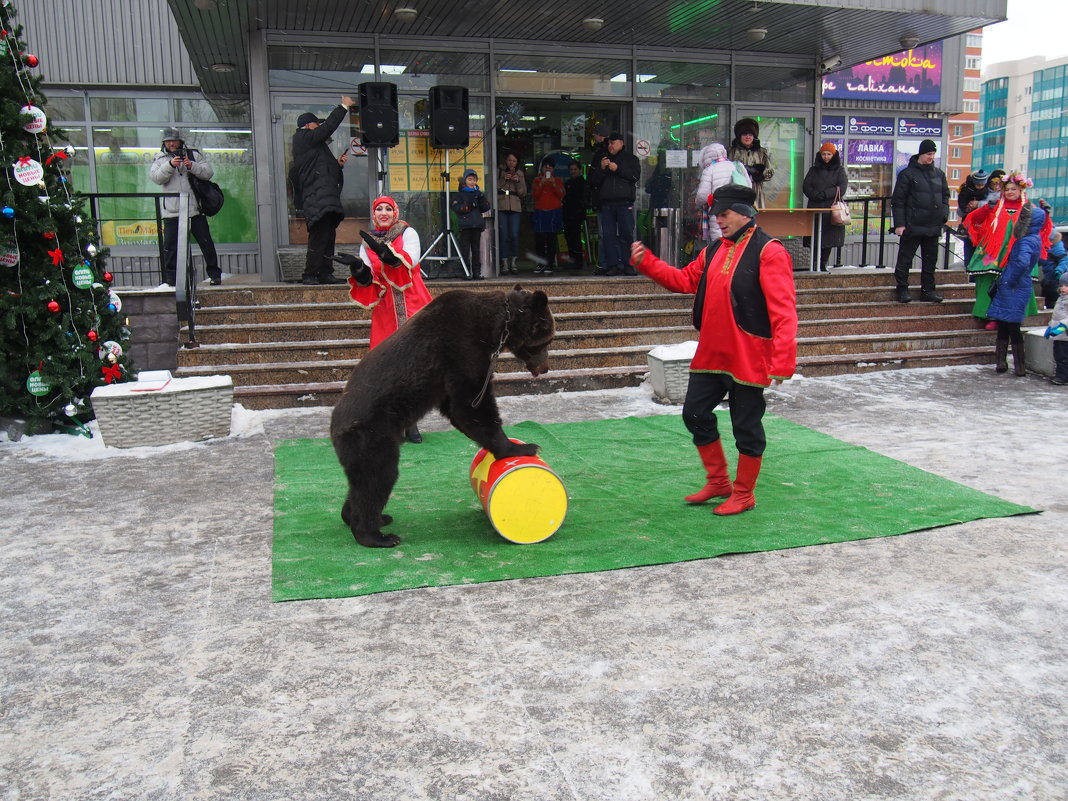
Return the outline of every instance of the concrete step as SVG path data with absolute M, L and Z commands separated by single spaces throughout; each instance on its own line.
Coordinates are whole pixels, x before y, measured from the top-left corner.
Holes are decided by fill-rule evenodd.
M 993 341 L 987 345 L 923 350 L 889 351 L 879 352 L 798 356 L 798 374 L 809 377 L 826 376 L 923 367 L 935 367 L 961 365 L 994 364 Z
M 553 370 L 535 379 L 528 373 L 508 373 L 495 375 L 493 382 L 494 391 L 497 396 L 582 391 L 637 386 L 643 381 L 648 371 L 647 366 L 626 366 L 612 368 Z M 343 390 L 347 381 L 272 385 L 234 386 L 235 401 L 250 409 L 292 408 L 310 406 L 333 406 Z
M 604 297 L 622 295 L 668 293 L 643 276 L 622 278 L 585 275 L 557 277 L 500 278 L 475 282 L 462 280 L 437 280 L 426 282 L 432 297 L 455 288 L 479 292 L 510 290 L 518 282 L 528 289 L 540 289 L 554 299 L 575 296 Z M 319 305 L 329 303 L 347 303 L 349 287 L 345 284 L 328 286 L 306 286 L 299 284 L 265 284 L 236 286 L 202 287 L 197 291 L 202 310 L 223 306 Z M 794 281 L 798 293 L 823 290 L 894 288 L 893 271 L 885 270 L 852 272 L 839 270 L 828 273 L 794 272 Z M 939 288 L 948 285 L 970 286 L 964 270 L 938 270 L 936 276 Z M 913 275 L 913 283 L 918 282 L 918 275 Z

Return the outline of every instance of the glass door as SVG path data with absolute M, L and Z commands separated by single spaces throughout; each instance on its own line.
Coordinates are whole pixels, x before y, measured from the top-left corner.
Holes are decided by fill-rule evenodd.
M 276 169 L 279 180 L 279 197 L 286 196 L 286 205 L 279 204 L 281 244 L 302 245 L 307 243 L 307 231 L 303 218 L 298 215 L 288 177 L 292 159 L 292 141 L 297 119 L 303 112 L 312 112 L 324 119 L 337 105 L 339 95 L 330 95 L 303 97 L 277 95 L 273 98 L 274 138 L 280 146 L 275 148 Z M 359 114 L 352 111 L 334 133 L 328 145 L 336 157 L 348 150 L 349 158 L 344 168 L 344 181 L 341 198 L 346 217 L 337 230 L 337 243 L 360 244 L 359 230 L 368 223 L 373 178 L 377 170 L 370 161 L 375 150 L 359 147 Z
M 496 101 L 494 139 L 496 165 L 503 165 L 507 153 L 515 154 L 527 180 L 528 196 L 522 200 L 517 267 L 522 271 L 531 271 L 536 263 L 532 257 L 536 252 L 532 223 L 533 203 L 529 191 L 540 164 L 546 158 L 551 158 L 555 175 L 565 182 L 569 176 L 569 166 L 572 160 L 579 161 L 584 173 L 592 155 L 594 126 L 602 123 L 611 131 L 626 131 L 626 106 L 618 102 L 553 98 L 498 97 Z M 596 215 L 591 212 L 582 233 L 587 263 L 597 263 L 597 230 Z M 563 259 L 568 250 L 561 241 L 558 246 L 558 259 Z
M 768 151 L 774 173 L 772 179 L 766 183 L 764 188 L 767 208 L 804 208 L 805 200 L 802 190 L 803 180 L 810 163 L 807 131 L 811 129 L 811 114 L 808 110 L 792 114 L 784 114 L 782 110 L 769 112 L 765 109 L 740 107 L 735 110 L 736 120 L 748 117 L 758 121 L 761 146 Z M 733 140 L 733 122 L 730 129 L 730 136 Z

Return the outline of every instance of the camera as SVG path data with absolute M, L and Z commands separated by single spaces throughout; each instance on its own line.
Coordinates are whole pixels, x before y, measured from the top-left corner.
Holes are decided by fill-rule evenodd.
M 173 151 L 173 156 L 177 156 L 179 158 L 184 161 L 187 157 L 187 147 L 181 146 Z

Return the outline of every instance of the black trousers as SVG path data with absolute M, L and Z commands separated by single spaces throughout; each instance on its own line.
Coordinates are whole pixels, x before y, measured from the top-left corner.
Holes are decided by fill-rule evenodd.
M 458 242 L 461 254 L 473 277 L 481 274 L 481 238 L 484 228 L 460 228 Z
M 908 288 L 908 275 L 912 265 L 917 248 L 921 250 L 921 292 L 935 292 L 935 271 L 937 260 L 939 238 L 938 234 L 927 236 L 910 235 L 907 230 L 900 238 L 898 257 L 895 268 L 895 276 L 897 288 Z
M 694 444 L 700 446 L 712 443 L 720 438 L 717 421 L 714 412 L 717 405 L 727 397 L 736 447 L 740 453 L 755 457 L 761 457 L 766 447 L 766 438 L 762 420 L 766 407 L 763 388 L 736 383 L 730 376 L 716 373 L 690 373 L 682 414 L 684 423 L 692 435 Z
M 576 268 L 584 266 L 584 260 L 582 238 L 582 227 L 585 220 L 585 216 L 571 216 L 565 215 L 563 221 L 564 232 L 568 247 L 569 254 L 573 264 Z
M 307 226 L 309 236 L 303 278 L 316 278 L 320 279 L 333 276 L 334 264 L 332 258 L 335 253 L 336 230 L 340 221 L 334 215 L 330 215 Z
M 200 213 L 189 218 L 189 232 L 200 247 L 204 257 L 206 272 L 209 278 L 221 280 L 221 271 L 219 267 L 217 254 L 206 217 Z M 161 278 L 162 282 L 175 285 L 176 281 L 177 248 L 178 242 L 178 217 L 164 217 L 164 259 Z
M 1053 340 L 1053 354 L 1055 365 L 1055 377 L 1061 381 L 1068 381 L 1068 341 L 1062 340 Z

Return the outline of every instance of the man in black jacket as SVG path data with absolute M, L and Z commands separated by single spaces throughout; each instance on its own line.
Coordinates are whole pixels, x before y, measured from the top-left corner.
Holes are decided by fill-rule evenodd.
M 332 258 L 335 252 L 336 230 L 345 215 L 341 200 L 343 169 L 348 157 L 348 150 L 335 158 L 329 146 L 331 136 L 339 126 L 355 102 L 350 96 L 342 96 L 339 105 L 324 120 L 309 112 L 300 115 L 292 142 L 293 166 L 290 174 L 293 181 L 297 204 L 303 211 L 308 232 L 308 245 L 302 283 L 308 285 L 345 283 L 334 275 Z
M 910 158 L 908 166 L 898 175 L 891 201 L 894 229 L 900 240 L 898 257 L 895 268 L 897 302 L 907 303 L 911 300 L 908 287 L 908 276 L 917 248 L 921 249 L 921 302 L 941 303 L 943 298 L 935 293 L 935 272 L 939 237 L 943 226 L 949 219 L 949 190 L 945 174 L 933 164 L 937 146 L 933 140 L 924 139 L 919 146 L 918 153 Z
M 637 275 L 636 271 L 629 263 L 630 246 L 634 239 L 634 204 L 641 171 L 639 159 L 625 150 L 623 136 L 614 132 L 609 135 L 607 151 L 589 177 L 590 186 L 597 191 L 599 227 L 604 245 L 604 262 L 594 274 L 601 275 Z

